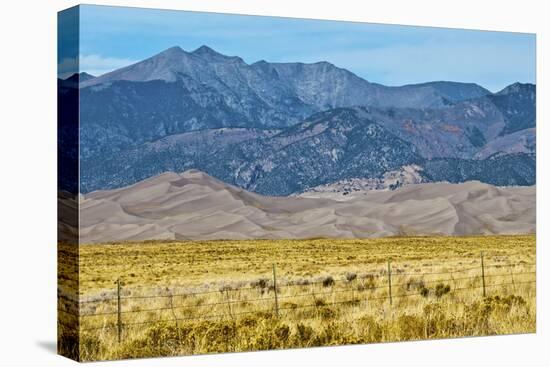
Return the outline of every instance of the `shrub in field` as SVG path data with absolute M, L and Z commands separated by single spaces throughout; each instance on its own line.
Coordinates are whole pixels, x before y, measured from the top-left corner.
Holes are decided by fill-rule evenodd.
M 515 306 L 525 306 L 526 302 L 523 297 L 514 295 L 504 296 L 506 297 L 496 296 L 488 298 L 491 299 L 493 303 L 497 304 L 505 310 L 505 312 L 510 312 L 511 308 Z
M 266 278 L 260 278 L 256 280 L 251 282 L 250 285 L 253 288 L 259 288 L 260 290 L 264 290 L 269 287 L 270 280 Z
M 410 278 L 405 285 L 407 291 L 412 290 L 422 290 L 424 287 L 425 289 L 425 284 L 423 280 L 422 279 Z
M 318 307 L 322 307 L 326 306 L 326 302 L 322 299 L 316 299 L 315 302 L 315 306 Z
M 251 340 L 249 349 L 256 350 L 264 350 L 282 348 L 290 346 L 288 341 L 291 334 L 291 328 L 285 323 L 279 320 L 273 319 L 262 323 L 262 327 L 254 330 L 255 331 L 242 337 Z
M 148 356 L 158 356 L 173 355 L 185 345 L 191 350 L 195 349 L 195 345 L 190 345 L 193 341 L 188 338 L 194 329 L 194 326 L 178 327 L 174 324 L 170 324 L 162 322 L 156 324 L 150 325 L 147 329 L 144 337 L 124 344 L 115 351 L 119 358 L 133 358 L 145 355 Z
M 450 292 L 450 288 L 451 289 L 449 285 L 446 285 L 442 283 L 440 283 L 436 285 L 435 290 L 435 295 L 438 299 L 439 298 L 446 294 Z
M 519 296 L 511 295 L 506 297 L 494 296 L 488 297 L 480 301 L 473 302 L 473 303 L 466 306 L 464 310 L 464 323 L 471 329 L 471 333 L 479 332 L 482 334 L 494 334 L 495 330 L 491 325 L 490 319 L 495 318 L 497 321 L 506 318 L 514 307 L 518 307 L 525 308 L 526 304 L 525 300 Z M 528 314 L 528 310 L 524 310 L 527 314 Z
M 269 293 L 270 292 L 274 292 L 275 291 L 275 287 L 274 285 L 270 285 L 268 288 Z M 277 292 L 280 292 L 280 288 L 281 287 L 277 286 Z
M 334 285 L 335 283 L 335 282 L 332 276 L 326 276 L 322 281 L 323 288 L 324 287 L 330 287 Z
M 323 307 L 319 309 L 319 313 L 320 317 L 324 320 L 333 319 L 337 317 L 337 312 L 335 309 L 328 307 Z
M 192 338 L 183 337 L 184 345 L 196 338 L 196 340 L 193 344 L 192 347 L 200 352 L 222 352 L 233 351 L 238 330 L 236 322 L 232 320 L 208 320 L 197 323 L 193 329 Z
M 362 338 L 364 342 L 379 342 L 383 341 L 384 334 L 384 330 L 381 324 L 372 316 L 362 316 L 357 322 L 362 331 Z
M 442 306 L 438 303 L 431 303 L 423 307 L 423 312 L 426 324 L 425 327 L 425 337 L 430 338 L 446 336 L 452 336 L 448 332 L 449 328 L 455 329 L 455 326 L 451 324 L 449 319 L 447 317 L 445 311 Z
M 289 283 L 290 284 L 294 284 L 303 286 L 310 285 L 311 283 L 311 281 L 309 279 L 305 278 L 302 278 L 298 279 L 293 282 Z
M 395 327 L 397 328 L 397 332 L 401 340 L 414 340 L 421 339 L 425 337 L 426 324 L 424 319 L 418 316 L 414 315 L 409 315 L 405 314 L 398 317 Z
M 345 279 L 349 282 L 351 282 L 357 278 L 357 273 L 353 272 L 346 272 L 345 275 Z
M 439 298 L 448 293 L 449 293 L 451 289 L 449 285 L 446 285 L 442 283 L 437 284 L 432 290 L 425 286 L 423 282 L 422 282 L 418 284 L 419 294 L 423 297 L 427 298 L 429 295 L 433 293 L 437 298 Z
M 420 290 L 420 295 L 423 297 L 428 297 L 430 293 L 430 290 L 428 288 L 424 287 L 423 286 Z
M 231 291 L 235 289 L 235 287 L 233 285 L 229 284 L 221 284 L 219 287 L 219 291 L 222 293 L 229 291 Z
M 299 305 L 293 302 L 285 302 L 282 304 L 282 308 L 285 309 L 296 309 L 298 306 Z
M 81 344 L 80 345 L 80 350 L 81 356 L 84 360 L 93 359 L 93 356 L 99 355 L 104 352 L 102 346 L 99 340 L 91 335 L 83 334 L 80 339 Z
M 275 336 L 276 336 L 281 343 L 286 343 L 291 333 L 289 326 L 285 324 L 276 327 L 274 331 Z
M 241 327 L 248 328 L 252 328 L 256 326 L 258 322 L 258 318 L 256 316 L 252 315 L 245 315 L 245 316 L 240 319 L 239 318 L 238 325 Z
M 315 333 L 312 327 L 301 322 L 299 322 L 296 326 L 296 331 L 293 336 L 294 341 L 293 341 L 296 346 L 304 347 L 305 346 L 309 346 L 312 339 Z
M 376 288 L 376 283 L 374 275 L 370 274 L 368 274 L 365 278 L 364 285 L 366 289 L 372 290 Z
M 324 323 L 322 328 L 317 332 L 312 341 L 311 345 L 317 346 L 328 345 L 339 345 L 355 343 L 359 343 L 359 338 L 353 334 L 348 325 L 340 322 L 330 321 L 331 322 Z
M 362 291 L 368 290 L 372 290 L 376 288 L 375 278 L 372 274 L 368 274 L 362 277 L 363 281 L 357 286 L 357 290 Z

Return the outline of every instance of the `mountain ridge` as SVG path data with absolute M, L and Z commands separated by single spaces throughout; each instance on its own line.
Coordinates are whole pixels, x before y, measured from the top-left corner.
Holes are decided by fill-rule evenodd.
M 101 187 L 108 188 L 123 186 L 167 170 L 182 171 L 192 168 L 200 169 L 224 181 L 259 193 L 278 196 L 298 193 L 316 186 L 353 178 L 377 178 L 385 173 L 409 164 L 415 164 L 423 168 L 423 177 L 426 182 L 439 181 L 458 182 L 475 179 L 498 185 L 529 185 L 534 183 L 535 173 L 534 142 L 528 139 L 534 131 L 526 133 L 524 142 L 531 144 L 531 150 L 517 145 L 513 147 L 508 144 L 489 145 L 481 148 L 485 155 L 475 159 L 439 158 L 424 158 L 417 146 L 399 137 L 372 118 L 370 110 L 341 108 L 316 114 L 302 123 L 283 130 L 257 130 L 241 128 L 210 129 L 169 136 L 102 160 L 82 160 L 82 191 L 87 192 Z M 497 157 L 495 153 L 503 150 L 503 154 Z
M 170 82 L 175 82 L 180 74 L 185 74 L 199 80 L 207 74 L 210 78 L 215 74 L 230 87 L 230 79 L 223 70 L 217 71 L 205 66 L 214 63 L 226 63 L 231 65 L 231 71 L 248 80 L 248 84 L 259 76 L 272 82 L 277 79 L 285 79 L 286 84 L 297 82 L 314 84 L 323 78 L 327 78 L 332 81 L 339 80 L 346 83 L 334 88 L 356 89 L 357 97 L 350 97 L 349 92 L 337 96 L 321 95 L 321 101 L 317 107 L 337 107 L 334 98 L 340 98 L 339 106 L 346 106 L 367 104 L 385 106 L 388 100 L 377 95 L 391 93 L 395 104 L 397 98 L 401 98 L 403 106 L 410 106 L 414 103 L 426 106 L 440 106 L 466 98 L 478 97 L 482 94 L 491 92 L 474 83 L 444 82 L 443 81 L 393 87 L 388 87 L 381 84 L 369 82 L 350 71 L 336 66 L 326 61 L 321 61 L 312 63 L 290 62 L 268 62 L 261 60 L 248 65 L 240 57 L 224 55 L 204 45 L 189 53 L 177 45 L 144 60 L 111 72 L 82 83 L 81 88 L 123 80 L 139 82 L 158 80 Z M 440 96 L 437 91 L 444 87 L 444 83 L 452 83 L 455 87 L 460 85 L 462 89 L 472 89 L 472 92 L 462 91 L 466 95 L 444 93 Z M 294 86 L 294 93 L 309 103 L 314 103 L 314 99 L 299 86 Z M 410 89 L 418 89 L 415 93 L 421 97 L 414 97 L 409 93 Z M 359 103 L 358 98 L 364 99 L 367 103 Z M 303 80 L 297 79 L 297 75 L 307 78 Z M 318 99 L 320 89 L 315 89 Z M 261 90 L 254 91 L 261 96 Z M 361 90 L 368 90 L 363 94 Z M 323 91 L 326 95 L 329 91 Z
M 319 61 L 307 63 L 301 62 L 269 62 L 263 59 L 247 64 L 240 56 L 231 56 L 223 54 L 204 44 L 192 51 L 186 51 L 180 46 L 173 46 L 143 60 L 135 63 L 95 77 L 96 81 L 84 84 L 81 87 L 108 82 L 114 80 L 126 80 L 124 79 L 117 79 L 116 75 L 123 71 L 127 70 L 144 63 L 170 54 L 169 58 L 180 56 L 190 56 L 195 55 L 211 57 L 223 60 L 233 60 L 241 62 L 251 67 L 255 66 L 273 65 L 283 67 L 289 65 L 299 65 L 303 66 L 312 65 L 325 65 L 346 71 L 351 74 L 372 84 L 387 87 L 385 88 L 422 87 L 428 87 L 432 86 L 439 87 L 445 87 L 446 84 L 457 86 L 471 87 L 478 90 L 476 97 L 483 95 L 491 94 L 490 91 L 476 83 L 472 82 L 462 82 L 446 80 L 440 80 L 418 83 L 406 84 L 395 86 L 384 86 L 383 84 L 368 81 L 349 70 L 341 68 L 327 61 Z M 526 84 L 524 83 L 513 83 L 516 84 Z M 145 79 L 148 80 L 156 80 L 154 79 Z
M 74 93 L 80 100 L 80 157 L 84 170 L 81 189 L 86 192 L 100 188 L 120 187 L 167 170 L 201 169 L 227 182 L 265 194 L 287 195 L 301 192 L 307 188 L 353 178 L 372 179 L 408 164 L 421 164 L 428 181 L 436 179 L 453 182 L 478 178 L 494 184 L 529 184 L 534 182 L 536 86 L 528 84 L 515 83 L 494 94 L 476 84 L 440 81 L 393 87 L 368 82 L 349 71 L 323 61 L 315 63 L 270 63 L 263 60 L 248 65 L 240 57 L 223 55 L 205 45 L 190 52 L 174 47 L 134 64 L 80 83 L 80 89 L 65 88 L 62 93 Z M 444 168 L 443 173 L 431 171 Z

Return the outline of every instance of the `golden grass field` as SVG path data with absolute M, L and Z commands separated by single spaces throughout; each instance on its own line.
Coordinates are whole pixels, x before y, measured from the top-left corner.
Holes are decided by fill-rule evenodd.
M 196 241 L 155 241 L 115 243 L 74 246 L 59 243 L 59 348 L 61 353 L 84 361 L 157 356 L 164 356 L 301 347 L 536 332 L 535 271 L 536 252 L 534 235 L 520 236 L 434 237 L 401 237 L 341 240 L 327 239 L 296 240 Z M 117 278 L 121 283 L 121 342 L 118 341 L 118 321 Z M 481 252 L 483 252 L 486 296 L 483 298 Z M 391 270 L 392 296 L 390 305 L 388 262 Z M 273 281 L 273 264 L 276 269 L 276 293 Z

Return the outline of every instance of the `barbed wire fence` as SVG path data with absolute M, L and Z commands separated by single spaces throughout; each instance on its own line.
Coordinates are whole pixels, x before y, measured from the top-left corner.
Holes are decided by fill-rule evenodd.
M 57 294 L 68 306 L 58 308 L 58 312 L 66 315 L 76 323 L 65 323 L 58 319 L 58 323 L 63 327 L 83 332 L 115 330 L 121 343 L 124 330 L 130 327 L 171 322 L 178 324 L 200 320 L 225 319 L 235 319 L 241 316 L 257 314 L 271 314 L 275 317 L 287 317 L 290 313 L 300 309 L 315 308 L 320 309 L 337 306 L 367 306 L 374 301 L 387 301 L 391 308 L 395 299 L 419 296 L 425 297 L 432 296 L 439 298 L 445 295 L 466 291 L 480 291 L 480 298 L 486 298 L 489 290 L 493 288 L 511 286 L 515 289 L 520 285 L 535 284 L 536 280 L 515 280 L 519 277 L 535 276 L 537 271 L 512 271 L 517 267 L 523 268 L 537 265 L 523 261 L 517 263 L 499 264 L 485 264 L 483 253 L 480 253 L 480 265 L 467 267 L 451 271 L 418 272 L 393 271 L 391 261 L 386 262 L 388 268 L 361 274 L 363 282 L 358 284 L 358 273 L 351 273 L 343 279 L 334 279 L 330 276 L 314 281 L 310 280 L 292 281 L 282 284 L 277 279 L 276 263 L 272 265 L 272 279 L 260 278 L 258 284 L 240 287 L 222 287 L 217 290 L 175 292 L 167 287 L 159 287 L 166 290 L 166 294 L 125 294 L 124 284 L 120 278 L 115 281 L 113 296 L 86 300 L 74 299 L 61 294 Z M 174 305 L 174 298 L 202 297 L 218 293 L 223 300 L 192 305 Z M 171 317 L 136 322 L 124 321 L 126 315 L 144 313 L 161 313 L 169 310 Z M 175 310 L 188 310 L 207 309 L 211 312 L 218 306 L 227 306 L 227 312 L 184 317 L 178 317 Z M 82 320 L 96 317 L 114 317 L 109 323 L 103 322 L 101 326 L 81 327 Z M 231 293 L 251 290 L 260 291 L 261 297 L 238 299 L 231 299 Z M 137 307 L 135 303 L 130 307 L 125 307 L 124 302 L 139 301 L 148 305 L 152 300 L 164 300 L 166 305 L 159 307 Z M 235 312 L 236 306 L 253 304 L 267 302 L 267 307 L 246 311 Z M 340 293 L 351 293 L 350 299 L 327 302 L 323 300 L 323 296 L 333 296 Z M 296 294 L 285 295 L 283 290 L 295 287 L 310 287 L 310 291 Z M 385 290 L 385 294 L 358 298 L 360 292 Z M 313 299 L 313 303 L 298 304 L 285 302 L 309 297 Z M 487 275 L 486 270 L 493 268 L 508 268 L 507 272 Z M 507 277 L 511 281 L 487 284 L 487 279 Z M 414 282 L 400 282 L 399 279 L 405 276 L 422 278 Z M 373 280 L 375 276 L 383 279 L 385 283 L 378 285 L 364 280 Z M 453 276 L 457 274 L 463 274 L 478 269 L 480 274 L 469 276 Z M 93 305 L 93 312 L 80 312 L 84 305 Z M 437 275 L 445 277 L 424 281 L 424 277 Z M 111 310 L 95 312 L 99 306 L 111 307 Z M 319 285 L 328 290 L 316 292 L 315 286 Z M 457 286 L 457 282 L 468 282 L 472 283 L 467 286 Z M 138 289 L 151 289 L 148 287 L 131 287 L 132 292 Z M 431 284 L 437 284 L 436 288 L 430 290 L 425 286 Z M 399 294 L 395 290 L 404 288 L 407 292 Z M 339 284 L 345 284 L 342 289 L 337 288 Z M 446 282 L 453 282 L 453 287 L 449 286 Z

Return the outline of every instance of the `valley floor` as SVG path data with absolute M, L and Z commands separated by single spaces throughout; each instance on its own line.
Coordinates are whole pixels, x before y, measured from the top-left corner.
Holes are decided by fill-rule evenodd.
M 79 246 L 59 244 L 59 314 L 60 352 L 84 360 L 96 360 L 254 350 L 501 334 L 534 332 L 536 323 L 535 270 L 536 249 L 534 235 L 518 236 L 430 237 L 394 237 L 375 239 L 248 240 L 240 241 L 152 241 L 96 244 Z

